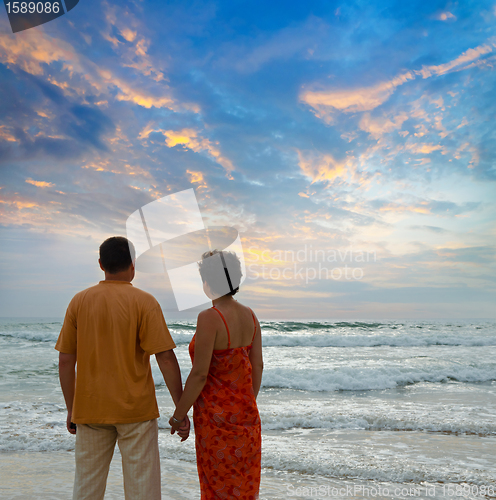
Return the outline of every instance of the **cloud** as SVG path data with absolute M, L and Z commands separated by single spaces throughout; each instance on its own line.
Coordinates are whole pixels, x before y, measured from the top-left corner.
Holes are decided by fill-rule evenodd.
M 37 187 L 45 188 L 46 187 L 53 187 L 56 185 L 50 182 L 40 181 L 36 181 L 32 179 L 27 179 L 25 182 L 33 185 Z
M 480 202 L 471 202 L 457 203 L 449 201 L 444 201 L 429 199 L 420 199 L 417 197 L 405 196 L 406 200 L 401 199 L 393 200 L 374 199 L 369 202 L 370 206 L 380 212 L 396 214 L 403 214 L 407 212 L 416 213 L 426 215 L 435 215 L 439 217 L 456 217 L 475 210 L 480 206 Z M 425 227 L 432 227 L 430 226 L 422 226 Z
M 105 30 L 101 33 L 104 38 L 112 43 L 114 51 L 118 53 L 124 67 L 130 67 L 135 69 L 142 74 L 150 77 L 157 82 L 159 82 L 165 79 L 163 72 L 151 59 L 147 53 L 148 48 L 151 42 L 144 36 L 138 33 L 144 29 L 141 22 L 131 15 L 129 11 L 120 9 L 116 6 L 105 3 L 106 11 L 105 17 L 107 25 Z M 160 59 L 162 65 L 165 59 Z M 121 41 L 116 37 L 121 36 Z
M 430 154 L 434 151 L 443 150 L 443 146 L 439 144 L 425 143 L 410 143 L 405 146 L 405 149 L 414 153 L 426 155 Z
M 119 101 L 129 101 L 148 109 L 153 107 L 158 108 L 166 108 L 177 111 L 180 110 L 188 110 L 197 113 L 200 111 L 199 106 L 195 104 L 187 104 L 189 103 L 180 104 L 172 97 L 168 95 L 157 96 L 143 89 L 138 89 L 128 84 L 124 80 L 113 75 L 111 71 L 99 69 L 98 72 L 101 78 L 100 82 L 96 82 L 100 89 L 109 91 L 114 87 L 119 90 L 115 98 Z
M 425 66 L 420 70 L 414 72 L 418 75 L 421 75 L 424 79 L 436 76 L 444 75 L 453 70 L 461 70 L 469 68 L 468 64 L 478 59 L 482 56 L 492 52 L 496 45 L 496 41 L 490 41 L 492 42 L 483 44 L 473 49 L 469 49 L 453 60 L 441 65 L 435 65 Z
M 107 151 L 106 137 L 115 131 L 115 125 L 108 116 L 95 106 L 83 105 L 75 105 L 55 87 L 40 80 L 38 76 L 24 78 L 24 91 L 26 96 L 19 95 L 16 89 L 9 93 L 9 102 L 4 106 L 0 106 L 4 122 L 10 124 L 0 126 L 0 147 L 2 151 L 0 163 L 5 164 L 10 162 L 35 158 L 39 162 L 45 157 L 61 159 L 76 158 L 89 151 L 88 145 L 101 151 Z M 10 86 L 10 78 L 14 76 L 9 70 L 3 81 L 6 91 Z M 49 114 L 42 111 L 44 107 L 51 108 Z
M 334 115 L 335 111 L 340 111 L 348 113 L 367 111 L 374 109 L 384 103 L 390 96 L 394 92 L 396 88 L 406 82 L 415 78 L 414 72 L 408 72 L 385 82 L 381 82 L 373 86 L 353 89 L 347 89 L 335 91 L 304 91 L 300 96 L 300 101 L 304 102 L 313 108 L 316 116 L 329 123 L 334 122 Z
M 425 201 L 417 204 L 411 204 L 391 202 L 386 203 L 379 207 L 379 212 L 393 212 L 396 214 L 407 212 L 412 212 L 422 214 L 431 214 L 431 207 L 429 207 L 429 202 Z
M 0 200 L 1 205 L 2 204 L 15 206 L 20 210 L 28 208 L 38 207 L 40 206 L 36 203 L 32 201 L 28 201 L 21 199 L 17 199 L 15 200 Z
M 26 30 L 13 35 L 7 34 L 0 34 L 0 62 L 9 66 L 17 66 L 26 72 L 35 75 L 42 75 L 44 72 L 43 64 L 50 64 L 57 61 L 69 62 L 81 71 L 79 64 L 79 57 L 72 45 L 60 39 L 56 39 L 52 38 L 40 30 Z
M 324 190 L 331 186 L 346 189 L 351 186 L 356 191 L 369 189 L 374 179 L 381 175 L 379 171 L 367 170 L 366 160 L 364 163 L 359 157 L 358 161 L 353 154 L 348 154 L 341 160 L 336 159 L 333 154 L 320 152 L 313 150 L 300 150 L 296 149 L 299 167 L 304 176 L 311 180 L 311 184 L 318 183 L 325 183 Z M 339 198 L 338 191 L 333 191 L 335 198 L 335 202 Z M 312 193 L 311 199 L 316 202 L 315 193 Z M 346 194 L 345 199 L 353 199 L 351 195 Z M 328 193 L 323 197 L 328 200 Z M 306 196 L 300 194 L 301 198 Z
M 455 15 L 448 11 L 444 11 L 437 14 L 433 17 L 434 19 L 442 21 L 446 21 L 451 20 L 456 21 L 456 19 L 457 19 Z
M 419 70 L 408 71 L 386 81 L 380 82 L 372 86 L 338 90 L 302 90 L 299 99 L 311 107 L 315 115 L 328 123 L 334 123 L 336 112 L 352 113 L 370 111 L 385 103 L 398 87 L 409 81 L 413 80 L 420 76 L 425 79 L 430 77 L 444 75 L 452 71 L 460 71 L 472 66 L 468 65 L 481 57 L 493 51 L 496 46 L 496 41 L 490 41 L 473 49 L 469 49 L 453 60 L 444 64 L 424 66 Z
M 285 60 L 296 57 L 307 59 L 312 58 L 317 48 L 326 43 L 322 41 L 329 39 L 329 27 L 323 20 L 311 15 L 306 21 L 298 25 L 285 27 L 272 34 L 263 33 L 250 40 L 244 45 L 225 45 L 224 50 L 225 55 L 218 59 L 221 65 L 235 68 L 241 73 L 253 73 L 274 60 Z
M 129 42 L 133 42 L 137 35 L 137 32 L 132 30 L 128 28 L 125 28 L 121 30 L 121 35 Z
M 401 129 L 402 125 L 408 118 L 408 114 L 404 112 L 397 115 L 391 119 L 385 116 L 373 118 L 370 113 L 364 113 L 359 123 L 359 127 L 370 134 L 373 138 L 377 139 L 386 133 L 389 133 L 397 129 Z
M 0 198 L 0 217 L 3 225 L 17 225 L 26 224 L 43 226 L 50 218 L 50 212 L 54 210 L 54 205 L 46 207 L 33 198 L 16 193 L 3 192 Z
M 445 229 L 437 226 L 421 225 L 414 225 L 410 226 L 410 229 L 419 230 L 423 230 L 439 234 L 449 232 Z
M 473 168 L 479 164 L 480 159 L 480 155 L 477 146 L 468 142 L 464 142 L 457 148 L 453 155 L 455 159 L 460 159 L 466 150 L 472 156 L 467 166 L 469 168 Z
M 0 128 L 0 139 L 1 139 L 8 142 L 16 142 L 16 138 L 15 137 L 12 133 L 11 129 L 10 129 L 5 125 L 1 125 Z
M 106 172 L 130 178 L 130 182 L 136 182 L 138 181 L 147 182 L 147 186 L 155 184 L 155 180 L 151 173 L 146 169 L 138 165 L 128 163 L 128 160 L 121 159 L 121 160 L 114 159 L 112 160 L 105 160 L 84 162 L 81 166 L 81 168 L 86 169 L 93 170 L 97 172 Z M 130 186 L 136 189 L 141 189 L 141 188 L 134 186 Z M 153 190 L 147 187 L 147 190 L 151 191 Z
M 478 265 L 485 264 L 494 265 L 495 261 L 496 249 L 494 245 L 480 246 L 461 245 L 455 246 L 453 243 L 450 247 L 444 246 L 437 247 L 435 250 L 436 254 L 446 260 L 462 263 L 466 263 L 469 262 Z
M 154 129 L 150 124 L 139 133 L 138 138 L 142 140 L 147 139 L 151 133 L 161 133 L 166 137 L 165 142 L 168 147 L 172 148 L 179 145 L 198 153 L 205 152 L 217 163 L 225 169 L 227 177 L 232 180 L 233 178 L 231 174 L 235 169 L 231 161 L 221 154 L 218 141 L 213 142 L 206 138 L 201 137 L 196 129 L 186 128 L 177 131 L 160 129 Z
M 199 189 L 208 187 L 203 176 L 203 172 L 187 170 L 186 172 L 189 176 L 191 184 L 198 184 L 198 186 L 195 186 Z
M 59 38 L 53 38 L 44 32 L 36 30 L 28 30 L 14 35 L 0 34 L 0 62 L 11 68 L 19 68 L 30 74 L 40 76 L 49 73 L 46 79 L 51 79 L 53 83 L 73 93 L 83 96 L 89 94 L 104 94 L 107 100 L 113 99 L 116 90 L 116 100 L 121 101 L 129 101 L 148 109 L 153 108 L 166 108 L 176 111 L 191 111 L 197 113 L 201 110 L 197 104 L 179 102 L 172 95 L 169 87 L 161 82 L 164 78 L 161 72 L 155 71 L 152 64 L 146 55 L 147 42 L 143 39 L 138 40 L 135 49 L 135 58 L 130 57 L 124 65 L 137 70 L 145 76 L 149 76 L 152 81 L 131 84 L 122 77 L 116 75 L 112 69 L 100 67 L 89 59 L 76 51 L 72 45 Z M 54 62 L 59 62 L 63 65 L 57 80 L 44 67 Z M 160 86 L 155 85 L 160 82 Z
M 330 154 L 319 154 L 313 151 L 303 151 L 297 150 L 299 167 L 305 176 L 311 179 L 312 183 L 326 181 L 331 182 L 339 178 L 346 179 L 349 175 L 349 170 L 351 166 L 350 162 L 348 160 L 338 161 Z
M 142 38 L 135 44 L 134 50 L 130 52 L 128 50 L 128 56 L 129 62 L 124 63 L 122 66 L 134 68 L 146 76 L 151 76 L 154 81 L 159 82 L 165 79 L 164 74 L 155 67 L 147 53 L 149 43 L 146 39 Z

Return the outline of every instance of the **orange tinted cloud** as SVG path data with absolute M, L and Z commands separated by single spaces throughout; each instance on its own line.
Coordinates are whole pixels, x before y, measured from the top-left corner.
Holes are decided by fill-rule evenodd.
M 311 107 L 316 116 L 329 123 L 333 122 L 335 113 L 339 111 L 347 113 L 369 111 L 376 108 L 388 100 L 397 87 L 420 76 L 424 79 L 445 74 L 451 71 L 459 71 L 467 68 L 482 56 L 492 52 L 496 43 L 490 42 L 466 51 L 456 58 L 444 64 L 425 66 L 418 70 L 408 71 L 389 80 L 381 82 L 371 86 L 337 90 L 304 90 L 300 95 L 300 100 Z
M 89 162 L 81 166 L 81 168 L 90 169 L 101 172 L 108 172 L 128 176 L 140 177 L 144 181 L 153 181 L 153 177 L 148 171 L 137 165 L 132 165 L 125 163 L 122 161 L 114 161 L 105 160 L 98 162 Z
M 125 40 L 129 42 L 133 42 L 137 35 L 137 32 L 132 30 L 128 28 L 125 28 L 121 30 L 121 34 Z
M 455 69 L 465 69 L 464 66 L 480 58 L 480 57 L 493 51 L 496 44 L 492 43 L 488 43 L 479 46 L 473 49 L 469 49 L 453 60 L 447 63 L 439 65 L 424 66 L 421 70 L 415 72 L 424 78 L 428 78 L 432 76 L 437 76 L 445 74 Z
M 54 185 L 53 183 L 42 181 L 36 181 L 32 179 L 27 179 L 25 182 L 33 185 L 39 187 L 43 188 L 48 187 L 53 187 Z
M 26 30 L 13 35 L 7 34 L 0 34 L 0 61 L 9 66 L 18 66 L 29 74 L 40 75 L 44 73 L 43 64 L 49 64 L 55 61 L 70 61 L 74 64 L 78 64 L 78 57 L 73 47 L 68 43 L 60 39 L 56 39 L 51 37 L 44 32 L 39 30 Z
M 456 20 L 457 19 L 455 15 L 448 11 L 447 11 L 439 13 L 435 17 L 434 15 L 434 19 L 442 21 L 446 21 L 452 19 L 452 20 Z
M 316 115 L 329 123 L 333 121 L 333 114 L 335 111 L 352 112 L 369 111 L 379 106 L 386 101 L 399 85 L 415 78 L 414 72 L 407 72 L 388 81 L 379 83 L 373 86 L 342 90 L 330 91 L 305 91 L 300 96 L 300 100 L 308 104 L 313 108 Z
M 27 208 L 39 207 L 40 206 L 36 203 L 31 201 L 17 200 L 8 200 L 10 201 L 4 200 L 0 200 L 1 205 L 2 204 L 15 206 L 19 209 L 21 210 Z
M 106 29 L 101 33 L 104 38 L 112 43 L 114 51 L 117 53 L 123 66 L 134 68 L 145 76 L 149 76 L 157 82 L 164 80 L 165 78 L 161 70 L 156 67 L 147 53 L 148 47 L 151 41 L 139 34 L 139 28 L 142 24 L 139 20 L 128 11 L 123 11 L 116 5 L 111 5 L 105 2 L 104 7 L 106 11 L 105 16 L 107 23 Z M 127 43 L 121 41 L 113 35 L 117 29 Z
M 471 154 L 471 159 L 466 167 L 472 168 L 479 163 L 480 158 L 478 148 L 469 142 L 465 142 L 458 147 L 453 156 L 457 159 L 461 158 L 463 153 L 466 151 Z
M 221 154 L 218 141 L 213 142 L 206 138 L 200 137 L 198 131 L 190 128 L 186 128 L 176 131 L 172 130 L 154 129 L 149 125 L 140 132 L 138 139 L 146 139 L 153 132 L 160 132 L 166 137 L 165 142 L 167 146 L 171 148 L 179 145 L 198 153 L 205 152 L 225 169 L 228 178 L 233 179 L 231 173 L 236 169 L 231 161 Z
M 437 150 L 441 150 L 443 149 L 441 145 L 437 144 L 425 143 L 417 143 L 413 144 L 407 144 L 406 149 L 419 154 L 429 154 Z
M 331 154 L 317 154 L 313 152 L 305 152 L 297 150 L 299 161 L 299 166 L 304 174 L 311 179 L 312 183 L 323 181 L 332 181 L 339 177 L 344 179 L 348 176 L 351 165 L 350 161 L 347 159 L 343 161 L 337 161 Z
M 146 91 L 129 85 L 123 80 L 114 76 L 109 70 L 105 70 L 99 69 L 98 72 L 106 88 L 115 87 L 120 91 L 115 98 L 120 101 L 129 101 L 148 109 L 153 107 L 158 108 L 167 108 L 176 111 L 186 109 L 197 113 L 201 110 L 198 105 L 185 103 L 179 103 L 172 97 L 168 95 L 156 96 Z
M 0 139 L 2 139 L 9 142 L 16 142 L 16 138 L 12 134 L 5 125 L 1 125 L 0 128 Z
M 198 188 L 203 187 L 207 187 L 207 185 L 204 179 L 202 172 L 188 170 L 186 171 L 190 178 L 190 182 L 193 184 L 198 184 Z
M 422 202 L 418 204 L 414 205 L 410 205 L 392 202 L 379 208 L 379 211 L 384 212 L 391 212 L 398 213 L 411 212 L 423 214 L 430 214 L 431 212 L 430 208 L 427 206 L 428 202 Z
M 66 91 L 68 89 L 82 95 L 96 92 L 110 95 L 115 87 L 118 91 L 116 99 L 120 101 L 128 101 L 149 109 L 153 107 L 160 108 L 166 108 L 176 111 L 188 110 L 197 113 L 201 110 L 197 104 L 180 103 L 172 97 L 167 85 L 161 84 L 160 88 L 147 89 L 144 85 L 138 86 L 129 84 L 123 79 L 116 76 L 108 69 L 101 68 L 91 61 L 83 56 L 78 55 L 72 45 L 59 38 L 53 38 L 42 31 L 32 31 L 28 30 L 14 35 L 0 34 L 0 62 L 10 67 L 19 67 L 28 73 L 35 75 L 41 75 L 45 73 L 44 64 L 49 65 L 54 62 L 62 62 L 62 71 L 56 79 L 48 75 L 49 81 Z M 163 74 L 155 69 L 146 53 L 147 44 L 144 39 L 139 39 L 134 50 L 134 58 L 128 57 L 129 62 L 123 65 L 136 69 L 156 82 L 163 80 Z M 131 39 L 131 30 L 124 30 L 127 36 Z M 75 74 L 82 78 L 78 81 L 72 80 Z M 67 81 L 61 81 L 62 77 L 67 77 Z
M 401 113 L 393 118 L 391 119 L 385 116 L 376 118 L 371 117 L 370 113 L 365 113 L 360 120 L 359 127 L 363 130 L 367 132 L 373 137 L 377 139 L 384 134 L 391 132 L 396 129 L 401 129 L 403 123 L 408 119 L 408 115 L 405 113 Z
M 250 285 L 246 287 L 246 290 L 255 294 L 258 296 L 289 298 L 302 299 L 306 298 L 311 299 L 329 299 L 334 296 L 340 296 L 336 293 L 312 291 L 307 291 L 299 289 L 293 290 L 281 288 L 280 284 L 289 281 L 281 276 L 282 277 L 278 279 L 270 278 L 270 284 L 264 283 L 264 286 Z M 271 283 L 275 287 L 273 288 L 269 287 Z M 304 280 L 304 277 L 299 279 Z
M 136 69 L 143 74 L 150 77 L 157 82 L 161 81 L 165 79 L 163 73 L 155 67 L 147 53 L 149 43 L 146 39 L 142 38 L 135 43 L 134 51 L 127 51 L 127 57 L 130 61 L 123 64 L 124 66 Z

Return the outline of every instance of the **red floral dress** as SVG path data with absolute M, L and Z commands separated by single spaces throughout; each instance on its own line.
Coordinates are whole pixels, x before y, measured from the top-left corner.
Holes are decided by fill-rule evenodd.
M 201 500 L 235 499 L 254 500 L 258 498 L 261 468 L 261 424 L 252 384 L 252 370 L 249 354 L 256 331 L 255 318 L 252 311 L 255 328 L 252 342 L 249 346 L 234 348 L 230 348 L 230 335 L 225 319 L 219 310 L 213 307 L 222 317 L 228 334 L 228 349 L 213 351 L 208 377 L 205 386 L 193 406 L 193 415 L 197 461 L 201 492 Z M 195 336 L 188 347 L 192 362 L 194 358 Z

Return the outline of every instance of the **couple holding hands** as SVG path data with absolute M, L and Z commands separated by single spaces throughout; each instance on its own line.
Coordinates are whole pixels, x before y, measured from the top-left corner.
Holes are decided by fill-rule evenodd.
M 206 295 L 212 299 L 213 307 L 199 313 L 195 334 L 189 346 L 192 368 L 183 389 L 179 367 L 174 351 L 175 346 L 158 303 L 154 297 L 130 284 L 134 277 L 134 251 L 132 243 L 122 237 L 111 237 L 100 245 L 100 265 L 106 280 L 75 295 L 68 307 L 56 348 L 59 352 L 59 377 L 67 408 L 67 428 L 71 434 L 76 434 L 76 472 L 73 500 L 99 500 L 104 498 L 107 477 L 116 441 L 121 453 L 126 500 L 161 500 L 161 483 L 157 420 L 159 416 L 149 358 L 154 354 L 175 405 L 175 410 L 169 421 L 172 434 L 177 432 L 183 442 L 188 438 L 190 430 L 188 411 L 193 406 L 196 453 L 202 500 L 231 499 L 253 500 L 258 498 L 261 465 L 261 431 L 256 399 L 261 383 L 263 364 L 260 325 L 252 310 L 233 299 L 242 277 L 240 263 L 234 252 L 206 252 L 198 265 Z M 221 256 L 226 275 L 219 275 L 217 262 L 210 257 Z M 225 295 L 226 276 L 231 292 Z

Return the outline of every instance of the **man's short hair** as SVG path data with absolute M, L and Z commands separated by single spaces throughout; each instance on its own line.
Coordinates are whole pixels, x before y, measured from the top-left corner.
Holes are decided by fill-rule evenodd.
M 135 252 L 134 245 L 127 238 L 118 236 L 110 237 L 102 243 L 99 249 L 100 261 L 102 266 L 107 273 L 112 274 L 127 270 L 133 262 L 135 258 Z

